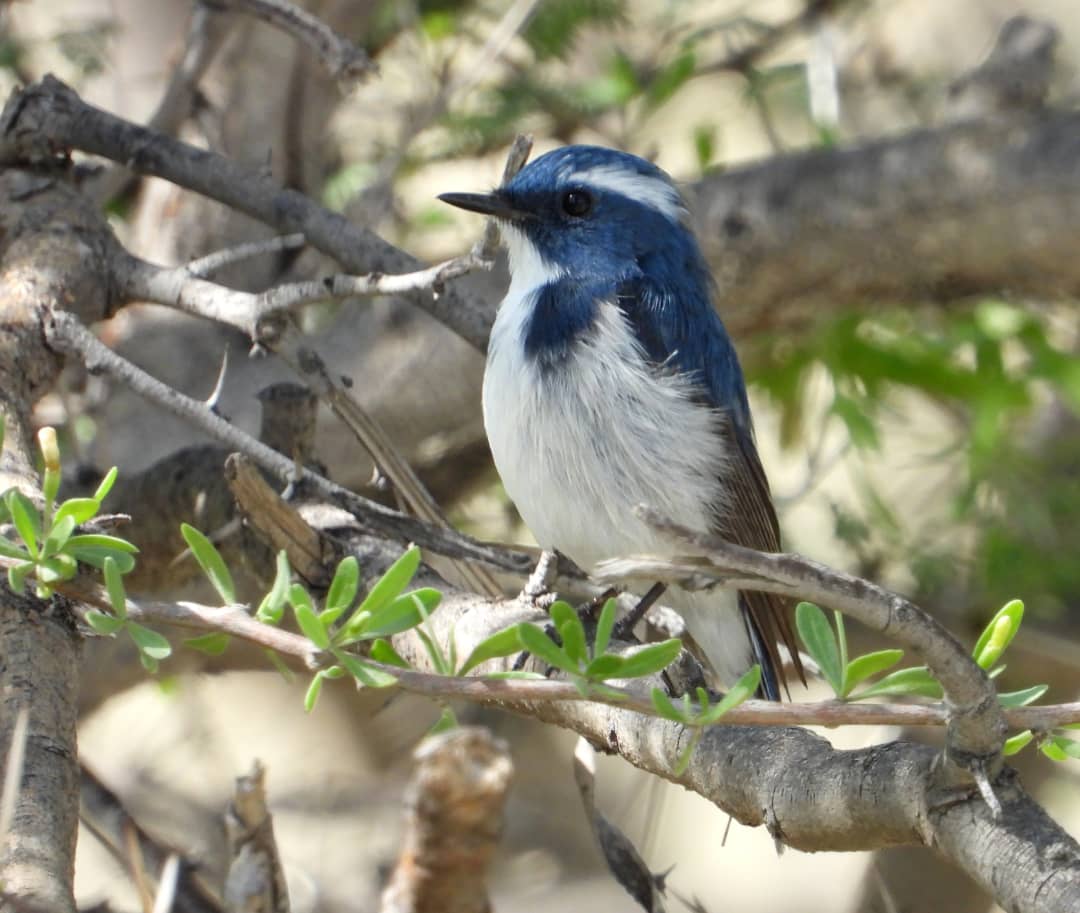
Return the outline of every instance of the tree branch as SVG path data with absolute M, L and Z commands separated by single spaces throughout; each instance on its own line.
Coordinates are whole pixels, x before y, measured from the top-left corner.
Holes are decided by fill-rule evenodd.
M 915 301 L 950 301 L 988 293 L 1051 299 L 1080 295 L 1080 260 L 1073 255 L 1080 241 L 1080 111 L 1053 111 L 923 129 L 852 146 L 793 153 L 711 175 L 689 189 L 688 201 L 695 214 L 703 247 L 720 283 L 719 309 L 735 335 L 782 331 L 812 323 L 825 313 Z
M 364 50 L 337 33 L 321 20 L 288 0 L 213 0 L 213 4 L 233 10 L 247 13 L 291 35 L 314 51 L 327 72 L 346 86 L 375 72 L 376 67 Z
M 254 439 L 206 408 L 205 404 L 177 392 L 114 353 L 91 333 L 71 314 L 55 312 L 44 329 L 51 345 L 57 350 L 83 359 L 91 371 L 102 371 L 126 383 L 137 392 L 198 427 L 227 446 L 245 454 L 285 484 L 303 480 L 322 496 L 350 512 L 358 525 L 401 542 L 414 542 L 448 557 L 477 561 L 502 570 L 521 575 L 527 575 L 533 560 L 529 553 L 485 545 L 450 528 L 438 528 L 366 499 L 305 468 L 298 469 L 293 461 Z
M 500 681 L 475 678 L 451 679 L 430 675 L 430 660 L 420 640 L 409 632 L 395 637 L 395 647 L 418 671 L 388 669 L 406 690 L 481 701 L 576 731 L 604 750 L 618 754 L 640 768 L 696 791 L 747 825 L 765 824 L 778 840 L 802 850 L 863 850 L 902 845 L 924 845 L 938 850 L 997 896 L 1005 908 L 1023 913 L 1057 913 L 1080 905 L 1080 847 L 1025 794 L 1008 769 L 996 783 L 1004 815 L 995 820 L 975 788 L 941 786 L 937 750 L 904 741 L 853 751 L 836 751 L 823 739 L 801 729 L 739 725 L 736 721 L 758 713 L 775 723 L 790 707 L 748 702 L 703 735 L 684 774 L 674 774 L 675 759 L 691 733 L 686 728 L 629 708 L 582 700 L 567 683 L 552 681 Z M 496 604 L 444 586 L 445 600 L 428 623 L 431 635 L 445 646 L 453 637 L 460 657 L 493 632 L 535 610 L 515 600 Z M 398 554 L 384 543 L 355 537 L 350 542 L 366 568 L 387 567 Z M 304 637 L 275 629 L 273 635 L 291 643 L 292 655 L 304 655 L 313 666 L 323 662 Z M 1026 727 L 1045 708 L 1027 708 L 1009 713 L 1011 723 Z M 853 717 L 878 712 L 872 707 L 844 707 Z M 262 626 L 236 609 L 253 629 Z M 152 622 L 153 610 L 138 617 Z
M 83 102 L 73 90 L 49 75 L 36 85 L 12 94 L 0 118 L 0 165 L 20 161 L 54 164 L 57 153 L 77 149 L 123 163 L 140 173 L 157 176 L 226 204 L 285 233 L 301 232 L 310 244 L 334 258 L 352 273 L 406 273 L 422 268 L 416 259 L 339 215 L 320 206 L 302 193 L 281 187 L 272 176 L 135 125 Z M 420 290 L 403 295 L 404 300 L 421 308 L 483 351 L 494 315 L 494 302 L 465 301 L 452 286 L 439 296 Z
M 794 554 L 759 552 L 684 528 L 646 507 L 638 508 L 643 519 L 695 556 L 684 559 L 620 559 L 604 562 L 597 570 L 600 578 L 611 581 L 635 578 L 673 582 L 689 590 L 717 586 L 777 593 L 821 603 L 843 612 L 917 652 L 943 687 L 950 710 L 947 747 L 948 757 L 963 768 L 987 768 L 994 774 L 1007 728 L 993 683 L 949 631 L 913 603 L 870 582 Z

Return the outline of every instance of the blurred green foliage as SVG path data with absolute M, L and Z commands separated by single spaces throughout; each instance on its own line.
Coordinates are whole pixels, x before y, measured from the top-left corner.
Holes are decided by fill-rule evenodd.
M 873 564 L 873 554 L 903 555 L 924 591 L 930 594 L 967 579 L 972 600 L 1002 601 L 1014 592 L 1024 592 L 1035 614 L 1054 617 L 1080 592 L 1080 569 L 1063 546 L 1080 532 L 1080 362 L 1070 350 L 1070 334 L 1054 324 L 1054 312 L 986 299 L 967 309 L 895 309 L 868 316 L 850 314 L 831 319 L 796 339 L 763 348 L 761 357 L 750 361 L 752 383 L 767 393 L 781 414 L 782 442 L 789 447 L 803 446 L 810 432 L 803 424 L 816 413 L 806 400 L 811 370 L 824 368 L 833 388 L 829 414 L 844 426 L 853 447 L 873 452 L 883 447 L 879 430 L 886 415 L 895 415 L 901 395 L 915 393 L 946 416 L 953 433 L 943 452 L 927 453 L 922 439 L 912 445 L 911 460 L 951 459 L 964 470 L 939 493 L 949 508 L 936 534 L 919 541 L 908 540 L 903 505 L 892 504 L 867 480 L 860 489 L 858 513 L 834 505 L 837 535 L 866 563 Z M 975 548 L 967 555 L 950 540 L 961 526 L 976 530 Z

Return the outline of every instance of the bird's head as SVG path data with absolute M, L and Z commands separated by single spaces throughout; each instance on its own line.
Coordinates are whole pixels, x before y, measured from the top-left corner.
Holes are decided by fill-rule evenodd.
M 500 222 L 515 280 L 538 286 L 561 275 L 571 279 L 622 278 L 642 269 L 645 262 L 666 251 L 697 260 L 697 247 L 686 224 L 686 208 L 671 178 L 657 166 L 634 155 L 603 147 L 576 145 L 559 148 L 532 161 L 510 181 L 490 193 L 446 193 L 440 199 L 458 207 L 492 216 Z

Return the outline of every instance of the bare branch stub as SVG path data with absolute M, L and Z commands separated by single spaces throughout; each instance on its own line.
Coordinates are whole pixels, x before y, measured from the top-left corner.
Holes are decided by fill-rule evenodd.
M 273 830 L 272 819 L 266 802 L 265 767 L 255 760 L 251 773 L 237 778 L 234 797 L 226 813 L 225 821 L 231 859 L 224 889 L 225 909 L 231 913 L 289 913 L 289 897 Z
M 491 907 L 485 878 L 501 832 L 503 808 L 513 772 L 508 746 L 482 727 L 463 727 L 427 738 L 415 751 L 416 768 L 406 794 L 406 829 L 401 853 L 382 898 L 380 913 L 489 913 Z

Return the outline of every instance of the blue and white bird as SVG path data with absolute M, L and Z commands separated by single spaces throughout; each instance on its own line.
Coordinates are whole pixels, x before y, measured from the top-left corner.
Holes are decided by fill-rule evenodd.
M 601 560 L 637 554 L 672 555 L 676 549 L 633 513 L 644 502 L 684 526 L 763 551 L 780 550 L 779 526 L 755 443 L 745 383 L 735 350 L 714 307 L 714 286 L 677 187 L 665 172 L 639 157 L 603 147 L 572 145 L 542 155 L 493 193 L 443 193 L 442 201 L 496 218 L 508 250 L 511 282 L 492 329 L 483 384 L 483 420 L 497 469 L 524 521 L 542 547 L 560 551 L 586 571 Z M 665 601 L 684 614 L 689 630 L 721 683 L 732 684 L 754 661 L 762 664 L 762 693 L 777 701 L 785 680 L 778 641 L 784 643 L 803 678 L 791 628 L 789 604 L 781 597 L 753 592 L 695 594 L 673 589 Z

